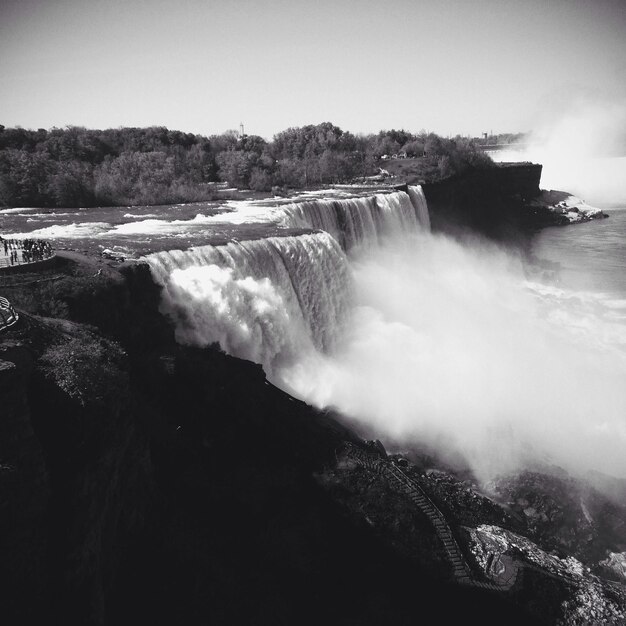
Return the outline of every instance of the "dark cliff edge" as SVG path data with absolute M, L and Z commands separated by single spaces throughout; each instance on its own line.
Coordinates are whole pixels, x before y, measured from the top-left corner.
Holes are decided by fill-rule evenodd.
M 491 168 L 470 171 L 447 179 L 422 185 L 428 203 L 433 231 L 461 235 L 479 233 L 493 239 L 510 243 L 523 242 L 532 230 L 554 222 L 547 213 L 532 206 L 531 201 L 540 195 L 541 165 L 528 163 L 498 165 Z
M 382 447 L 366 443 L 331 411 L 318 411 L 269 384 L 260 366 L 225 355 L 216 346 L 200 349 L 177 345 L 171 324 L 159 312 L 160 293 L 146 264 L 118 264 L 67 254 L 53 267 L 14 276 L 0 276 L 0 290 L 20 312 L 20 322 L 0 335 L 0 615 L 9 624 L 350 624 L 415 623 L 417 615 L 438 623 L 550 624 L 563 617 L 565 602 L 575 612 L 583 589 L 607 624 L 606 617 L 623 599 L 620 591 L 584 574 L 574 581 L 564 559 L 571 555 L 597 564 L 593 572 L 619 582 L 619 576 L 598 564 L 608 551 L 626 545 L 626 513 L 590 487 L 579 499 L 571 497 L 573 486 L 554 487 L 558 477 L 536 475 L 502 485 L 502 505 L 484 497 L 468 476 L 446 470 L 427 454 L 389 458 Z M 536 165 L 515 182 L 502 177 L 481 183 L 465 178 L 426 189 L 435 227 L 449 232 L 470 221 L 476 229 L 511 198 L 533 192 Z M 434 524 L 428 506 L 415 506 L 414 490 L 422 490 L 443 517 Z M 586 511 L 604 524 L 602 533 L 581 521 L 584 495 Z M 484 210 L 482 184 L 499 189 L 489 208 Z M 558 510 L 559 534 L 542 515 L 549 500 L 551 521 Z M 514 564 L 488 547 L 503 541 Z M 402 471 L 410 487 L 393 484 L 393 472 Z M 524 513 L 534 495 L 532 520 Z M 460 577 L 460 563 L 472 574 Z

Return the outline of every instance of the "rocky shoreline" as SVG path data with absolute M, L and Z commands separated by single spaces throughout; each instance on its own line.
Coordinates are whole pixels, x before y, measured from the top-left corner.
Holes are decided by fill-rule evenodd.
M 529 202 L 528 206 L 530 210 L 542 216 L 542 222 L 544 219 L 547 225 L 563 225 L 580 223 L 598 219 L 608 218 L 609 216 L 600 209 L 589 205 L 583 200 L 567 192 L 554 190 L 542 190 L 540 194 Z

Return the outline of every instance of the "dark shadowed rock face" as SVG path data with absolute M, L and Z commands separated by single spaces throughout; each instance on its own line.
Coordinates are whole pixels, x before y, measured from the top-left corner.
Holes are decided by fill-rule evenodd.
M 14 623 L 46 621 L 53 615 L 61 623 L 104 623 L 106 597 L 115 578 L 121 546 L 136 531 L 145 512 L 150 481 L 147 439 L 138 433 L 133 415 L 125 356 L 118 346 L 85 327 L 63 320 L 38 320 L 23 313 L 18 326 L 0 340 L 0 355 L 15 367 L 0 372 L 3 439 L 3 466 L 8 466 L 2 492 L 13 518 L 1 539 L 8 541 L 0 565 L 3 575 L 17 592 L 7 596 L 9 604 L 4 615 L 13 615 Z
M 503 478 L 494 483 L 493 488 L 499 500 L 507 504 L 525 523 L 525 534 L 545 548 L 576 557 L 597 572 L 601 571 L 600 563 L 612 552 L 626 551 L 626 507 L 624 501 L 616 501 L 585 481 L 573 478 L 561 471 L 531 472 L 527 471 L 515 476 Z
M 508 164 L 483 170 L 473 170 L 460 175 L 439 181 L 422 185 L 428 204 L 433 230 L 446 232 L 456 235 L 481 234 L 496 240 L 523 244 L 530 230 L 546 225 L 537 212 L 531 208 L 532 200 L 540 194 L 539 188 L 542 166 L 535 164 Z
M 36 609 L 45 602 L 47 558 L 47 512 L 50 493 L 49 477 L 40 443 L 33 431 L 27 391 L 28 379 L 33 366 L 33 356 L 17 342 L 6 341 L 0 350 L 0 585 L 2 591 L 1 611 L 8 624 L 18 616 L 35 621 L 39 616 Z
M 335 500 L 356 520 L 369 526 L 379 539 L 417 568 L 427 568 L 431 580 L 450 580 L 477 593 L 487 589 L 497 596 L 502 614 L 507 613 L 507 603 L 519 604 L 521 613 L 517 616 L 526 623 L 594 623 L 621 624 L 626 617 L 626 590 L 623 585 L 614 585 L 588 557 L 575 557 L 575 548 L 554 550 L 555 539 L 546 531 L 542 536 L 530 528 L 524 516 L 480 492 L 476 485 L 440 471 L 426 470 L 396 456 L 385 458 L 377 456 L 371 448 L 347 446 L 338 455 L 338 463 L 318 475 L 318 480 Z M 580 483 L 568 477 L 560 481 L 548 474 L 535 473 L 536 491 L 532 490 L 537 500 L 546 499 L 546 492 L 551 491 L 553 501 L 559 501 L 562 512 L 570 501 L 572 487 L 582 488 Z M 597 548 L 598 554 L 620 545 L 620 538 L 607 536 Z M 528 479 L 514 477 L 508 484 L 528 485 Z M 593 531 L 599 536 L 602 522 L 599 517 Z M 606 506 L 607 499 L 596 493 L 596 498 Z M 558 523 L 554 526 L 557 539 L 562 530 Z M 626 519 L 623 510 L 619 517 Z
M 59 623 L 68 624 L 341 623 L 380 624 L 389 619 L 409 624 L 415 613 L 415 589 L 419 589 L 422 610 L 439 612 L 443 623 L 453 623 L 460 609 L 493 622 L 504 613 L 515 623 L 510 604 L 497 600 L 485 611 L 482 595 L 460 588 L 436 574 L 438 558 L 428 556 L 431 539 L 412 533 L 390 546 L 380 530 L 347 513 L 313 477 L 336 463 L 336 451 L 346 441 L 360 441 L 328 414 L 319 413 L 268 384 L 260 367 L 215 351 L 180 348 L 145 360 L 137 371 L 119 346 L 89 328 L 62 320 L 40 319 L 23 314 L 19 328 L 2 339 L 3 361 L 16 364 L 3 369 L 2 399 L 27 434 L 21 447 L 7 440 L 6 458 L 11 458 L 19 476 L 13 490 L 3 481 L 2 499 L 16 514 L 5 527 L 6 545 L 3 574 L 22 571 L 6 613 L 14 623 Z M 388 496 L 398 516 L 386 514 L 390 532 L 413 527 L 413 513 L 384 489 L 373 495 L 369 506 L 384 512 Z M 3 419 L 3 428 L 14 428 Z

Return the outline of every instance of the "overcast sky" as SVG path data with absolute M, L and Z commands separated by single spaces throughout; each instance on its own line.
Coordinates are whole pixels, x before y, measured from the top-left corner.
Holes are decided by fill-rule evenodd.
M 545 113 L 558 113 L 575 97 L 621 98 L 626 79 L 626 0 L 340 0 L 0 0 L 0 124 L 30 128 L 77 125 L 93 128 L 158 125 L 203 134 L 213 134 L 245 124 L 246 132 L 268 137 L 287 127 L 329 121 L 354 132 L 373 132 L 384 128 L 427 129 L 446 135 L 530 130 Z

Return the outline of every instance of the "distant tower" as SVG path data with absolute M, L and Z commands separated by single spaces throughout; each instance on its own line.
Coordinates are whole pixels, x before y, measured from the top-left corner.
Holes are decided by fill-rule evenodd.
M 240 123 L 240 138 L 244 139 L 244 124 L 242 123 Z

